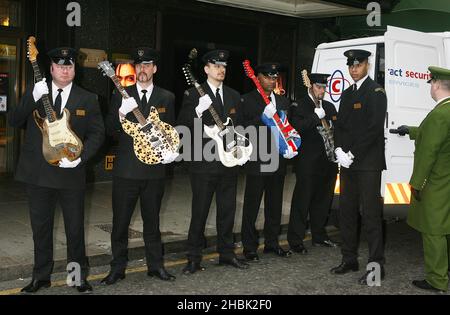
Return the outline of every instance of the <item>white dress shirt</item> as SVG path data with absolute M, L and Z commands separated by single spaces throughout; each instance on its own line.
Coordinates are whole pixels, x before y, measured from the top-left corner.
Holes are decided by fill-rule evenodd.
M 61 93 L 61 101 L 62 99 L 61 106 L 61 112 L 59 113 L 60 115 L 63 111 L 67 103 L 73 84 L 74 83 L 71 83 L 61 90 L 63 90 Z M 52 95 L 53 105 L 59 92 L 58 93 L 59 86 L 58 88 L 52 80 Z

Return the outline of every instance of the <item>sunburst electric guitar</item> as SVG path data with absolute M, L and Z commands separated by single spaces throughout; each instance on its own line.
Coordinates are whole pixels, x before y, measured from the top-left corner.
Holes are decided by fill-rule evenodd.
M 276 113 L 272 118 L 268 118 L 263 113 L 262 118 L 263 123 L 270 128 L 272 133 L 278 139 L 277 143 L 279 152 L 283 156 L 289 147 L 295 152 L 299 151 L 301 144 L 301 139 L 300 135 L 290 124 L 288 120 L 287 115 L 281 111 Z M 243 64 L 246 75 L 253 81 L 258 91 L 265 102 L 266 106 L 270 104 L 270 100 L 265 93 L 252 68 L 249 60 L 245 60 Z
M 146 119 L 138 108 L 134 109 L 133 113 L 138 121 L 138 124 L 125 119 L 122 120 L 122 128 L 127 134 L 133 138 L 134 151 L 137 158 L 142 162 L 146 164 L 152 165 L 161 163 L 165 158 L 178 151 L 180 144 L 180 138 L 178 132 L 170 125 L 160 120 L 158 112 L 156 108 L 152 106 L 149 115 Z M 112 80 L 122 97 L 126 99 L 131 97 L 120 83 L 111 64 L 107 61 L 103 61 L 98 64 L 98 68 L 103 70 L 104 74 Z
M 232 167 L 245 164 L 250 159 L 253 149 L 251 142 L 244 136 L 235 131 L 232 119 L 229 116 L 224 124 L 212 104 L 208 109 L 216 124 L 212 126 L 204 126 L 204 130 L 207 135 L 216 142 L 216 146 L 221 163 L 226 167 Z M 189 85 L 194 86 L 200 95 L 201 96 L 207 95 L 206 93 L 193 75 L 190 64 L 185 64 L 183 67 L 184 74 Z M 193 52 L 192 50 L 189 58 L 192 58 Z
M 48 94 L 44 94 L 41 99 L 44 107 L 46 117 L 41 117 L 38 110 L 33 111 L 33 117 L 43 136 L 43 155 L 45 160 L 51 165 L 58 166 L 61 159 L 66 158 L 70 161 L 74 161 L 80 156 L 83 149 L 82 141 L 79 138 L 70 128 L 70 111 L 66 108 L 63 110 L 62 117 L 58 119 L 50 101 Z M 36 81 L 42 81 L 42 76 L 37 61 L 38 51 L 35 45 L 36 40 L 35 37 L 29 37 L 28 42 L 28 58 L 32 65 Z

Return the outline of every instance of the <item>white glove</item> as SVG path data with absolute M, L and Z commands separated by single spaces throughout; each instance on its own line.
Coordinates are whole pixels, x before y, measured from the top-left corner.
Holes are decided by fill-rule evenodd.
M 174 152 L 170 154 L 167 157 L 160 162 L 163 164 L 169 164 L 175 161 L 176 159 L 179 155 L 179 153 L 178 152 Z
M 283 156 L 286 159 L 291 159 L 298 155 L 298 151 L 294 152 L 292 148 L 290 147 L 288 147 L 288 150 L 286 150 Z
M 35 82 L 34 88 L 32 93 L 33 95 L 34 101 L 37 102 L 41 99 L 43 95 L 48 94 L 49 94 L 49 91 L 48 86 L 46 82 L 46 78 L 44 78 L 44 79 L 36 83 Z
M 59 167 L 62 168 L 74 168 L 78 166 L 81 162 L 81 158 L 76 159 L 78 160 L 70 161 L 66 158 L 62 158 L 60 162 L 59 163 Z
M 249 161 L 251 157 L 250 156 L 246 158 L 244 158 L 246 159 L 242 158 L 237 162 L 239 166 L 243 166 L 244 165 Z
M 120 114 L 121 114 L 124 116 L 131 112 L 136 108 L 139 106 L 134 98 L 135 97 L 131 97 L 126 99 L 124 97 L 122 100 L 121 106 L 119 109 Z
M 319 108 L 315 108 L 314 111 L 315 113 L 319 118 L 320 119 L 324 118 L 326 115 L 326 114 L 323 108 L 321 107 Z
M 199 98 L 199 102 L 197 107 L 195 109 L 198 117 L 201 118 L 204 111 L 205 112 L 211 106 L 212 102 L 212 101 L 209 95 L 205 94 L 205 95 Z
M 264 114 L 267 118 L 272 119 L 276 112 L 277 112 L 276 107 L 273 103 L 270 103 L 270 104 L 266 106 L 264 110 Z
M 350 150 L 348 153 L 347 151 L 347 155 L 352 159 L 352 163 L 355 157 Z
M 338 161 L 341 166 L 345 168 L 349 168 L 353 162 L 352 158 L 348 154 L 343 151 L 341 147 L 338 147 L 335 151 L 336 156 Z

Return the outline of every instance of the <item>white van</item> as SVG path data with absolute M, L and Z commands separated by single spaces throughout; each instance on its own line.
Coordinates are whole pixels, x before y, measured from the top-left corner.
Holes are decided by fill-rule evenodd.
M 385 198 L 385 204 L 409 204 L 410 198 L 410 189 L 408 183 L 412 173 L 414 144 L 408 138 L 389 133 L 389 129 L 394 129 L 401 125 L 408 125 L 417 126 L 434 107 L 435 103 L 430 95 L 430 87 L 427 83 L 430 76 L 428 67 L 432 65 L 450 68 L 450 32 L 440 33 L 424 33 L 411 30 L 388 26 L 387 31 L 383 36 L 372 37 L 348 40 L 322 44 L 317 47 L 311 72 L 330 73 L 331 76 L 325 99 L 333 103 L 338 110 L 342 92 L 353 83 L 346 65 L 346 57 L 342 54 L 349 49 L 363 49 L 372 52 L 369 62 L 371 64 L 370 77 L 386 88 L 388 103 L 385 128 L 387 171 L 383 172 L 383 186 L 382 193 Z M 338 185 L 335 193 L 339 192 Z

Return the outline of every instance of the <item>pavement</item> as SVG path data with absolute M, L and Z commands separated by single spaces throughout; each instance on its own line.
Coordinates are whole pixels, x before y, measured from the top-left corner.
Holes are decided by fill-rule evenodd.
M 28 278 L 31 274 L 33 265 L 33 243 L 26 195 L 24 185 L 9 179 L 2 178 L 0 182 L 0 281 Z M 188 174 L 182 167 L 176 167 L 174 177 L 167 180 L 166 189 L 162 205 L 160 219 L 160 227 L 165 253 L 183 252 L 185 248 L 191 215 L 191 200 L 192 196 Z M 88 184 L 85 209 L 85 226 L 87 253 L 91 266 L 100 266 L 109 264 L 111 257 L 111 246 L 110 239 L 112 227 L 112 182 L 100 182 L 92 184 Z M 58 208 L 55 214 L 54 239 L 54 251 L 55 265 L 54 272 L 64 271 L 66 267 L 66 239 L 64 229 L 64 224 L 61 210 Z M 142 237 L 143 225 L 138 203 L 130 225 L 129 236 L 130 260 L 138 260 L 144 258 L 144 245 Z M 296 177 L 290 171 L 286 178 L 283 205 L 282 226 L 282 233 L 286 231 L 289 215 L 291 199 Z M 237 243 L 240 239 L 240 233 L 244 191 L 245 185 L 245 176 L 241 175 L 238 184 L 237 207 L 234 229 Z M 215 200 L 213 200 L 206 227 L 205 235 L 210 246 L 215 244 L 216 231 L 215 226 L 216 211 Z M 257 229 L 262 230 L 264 221 L 262 207 L 257 222 Z
M 113 287 L 100 286 L 100 280 L 108 273 L 111 256 L 110 237 L 112 217 L 111 194 L 112 182 L 100 182 L 88 185 L 87 191 L 85 223 L 87 251 L 91 267 L 91 275 L 89 279 L 94 286 L 95 294 L 177 294 L 181 295 L 192 294 L 199 295 L 224 294 L 428 294 L 413 287 L 410 281 L 423 278 L 423 255 L 420 235 L 405 223 L 407 206 L 385 207 L 387 276 L 381 287 L 370 288 L 358 285 L 357 281 L 363 272 L 368 251 L 366 242 L 362 239 L 360 251 L 360 272 L 340 277 L 330 276 L 329 269 L 340 263 L 341 256 L 339 248 L 331 249 L 311 247 L 309 234 L 305 243 L 310 252 L 307 256 L 295 254 L 290 258 L 282 259 L 260 252 L 262 260 L 244 272 L 228 267 L 217 267 L 218 256 L 215 252 L 216 231 L 215 226 L 216 208 L 213 200 L 205 232 L 209 249 L 205 249 L 204 264 L 207 270 L 191 277 L 182 274 L 181 269 L 186 262 L 185 248 L 190 219 L 191 192 L 188 174 L 182 167 L 176 167 L 174 176 L 167 180 L 166 190 L 161 210 L 160 228 L 164 245 L 167 269 L 177 276 L 177 282 L 169 284 L 147 277 L 142 233 L 143 227 L 138 203 L 131 223 L 129 233 L 130 261 L 126 280 Z M 11 179 L 3 178 L 0 182 L 0 295 L 17 294 L 30 280 L 33 264 L 33 244 L 26 196 L 23 184 L 15 182 Z M 52 287 L 39 294 L 77 294 L 76 290 L 66 287 L 66 242 L 61 212 L 59 208 L 55 214 L 54 241 L 55 266 Z M 288 172 L 285 183 L 280 243 L 287 248 L 286 235 L 291 198 L 296 178 L 292 172 Z M 241 173 L 238 183 L 237 208 L 234 230 L 237 254 L 241 254 L 240 234 L 245 178 Z M 339 232 L 335 218 L 338 200 L 334 200 L 329 224 L 327 228 L 332 238 L 339 240 Z M 262 202 L 257 222 L 257 230 L 262 230 L 264 221 Z

